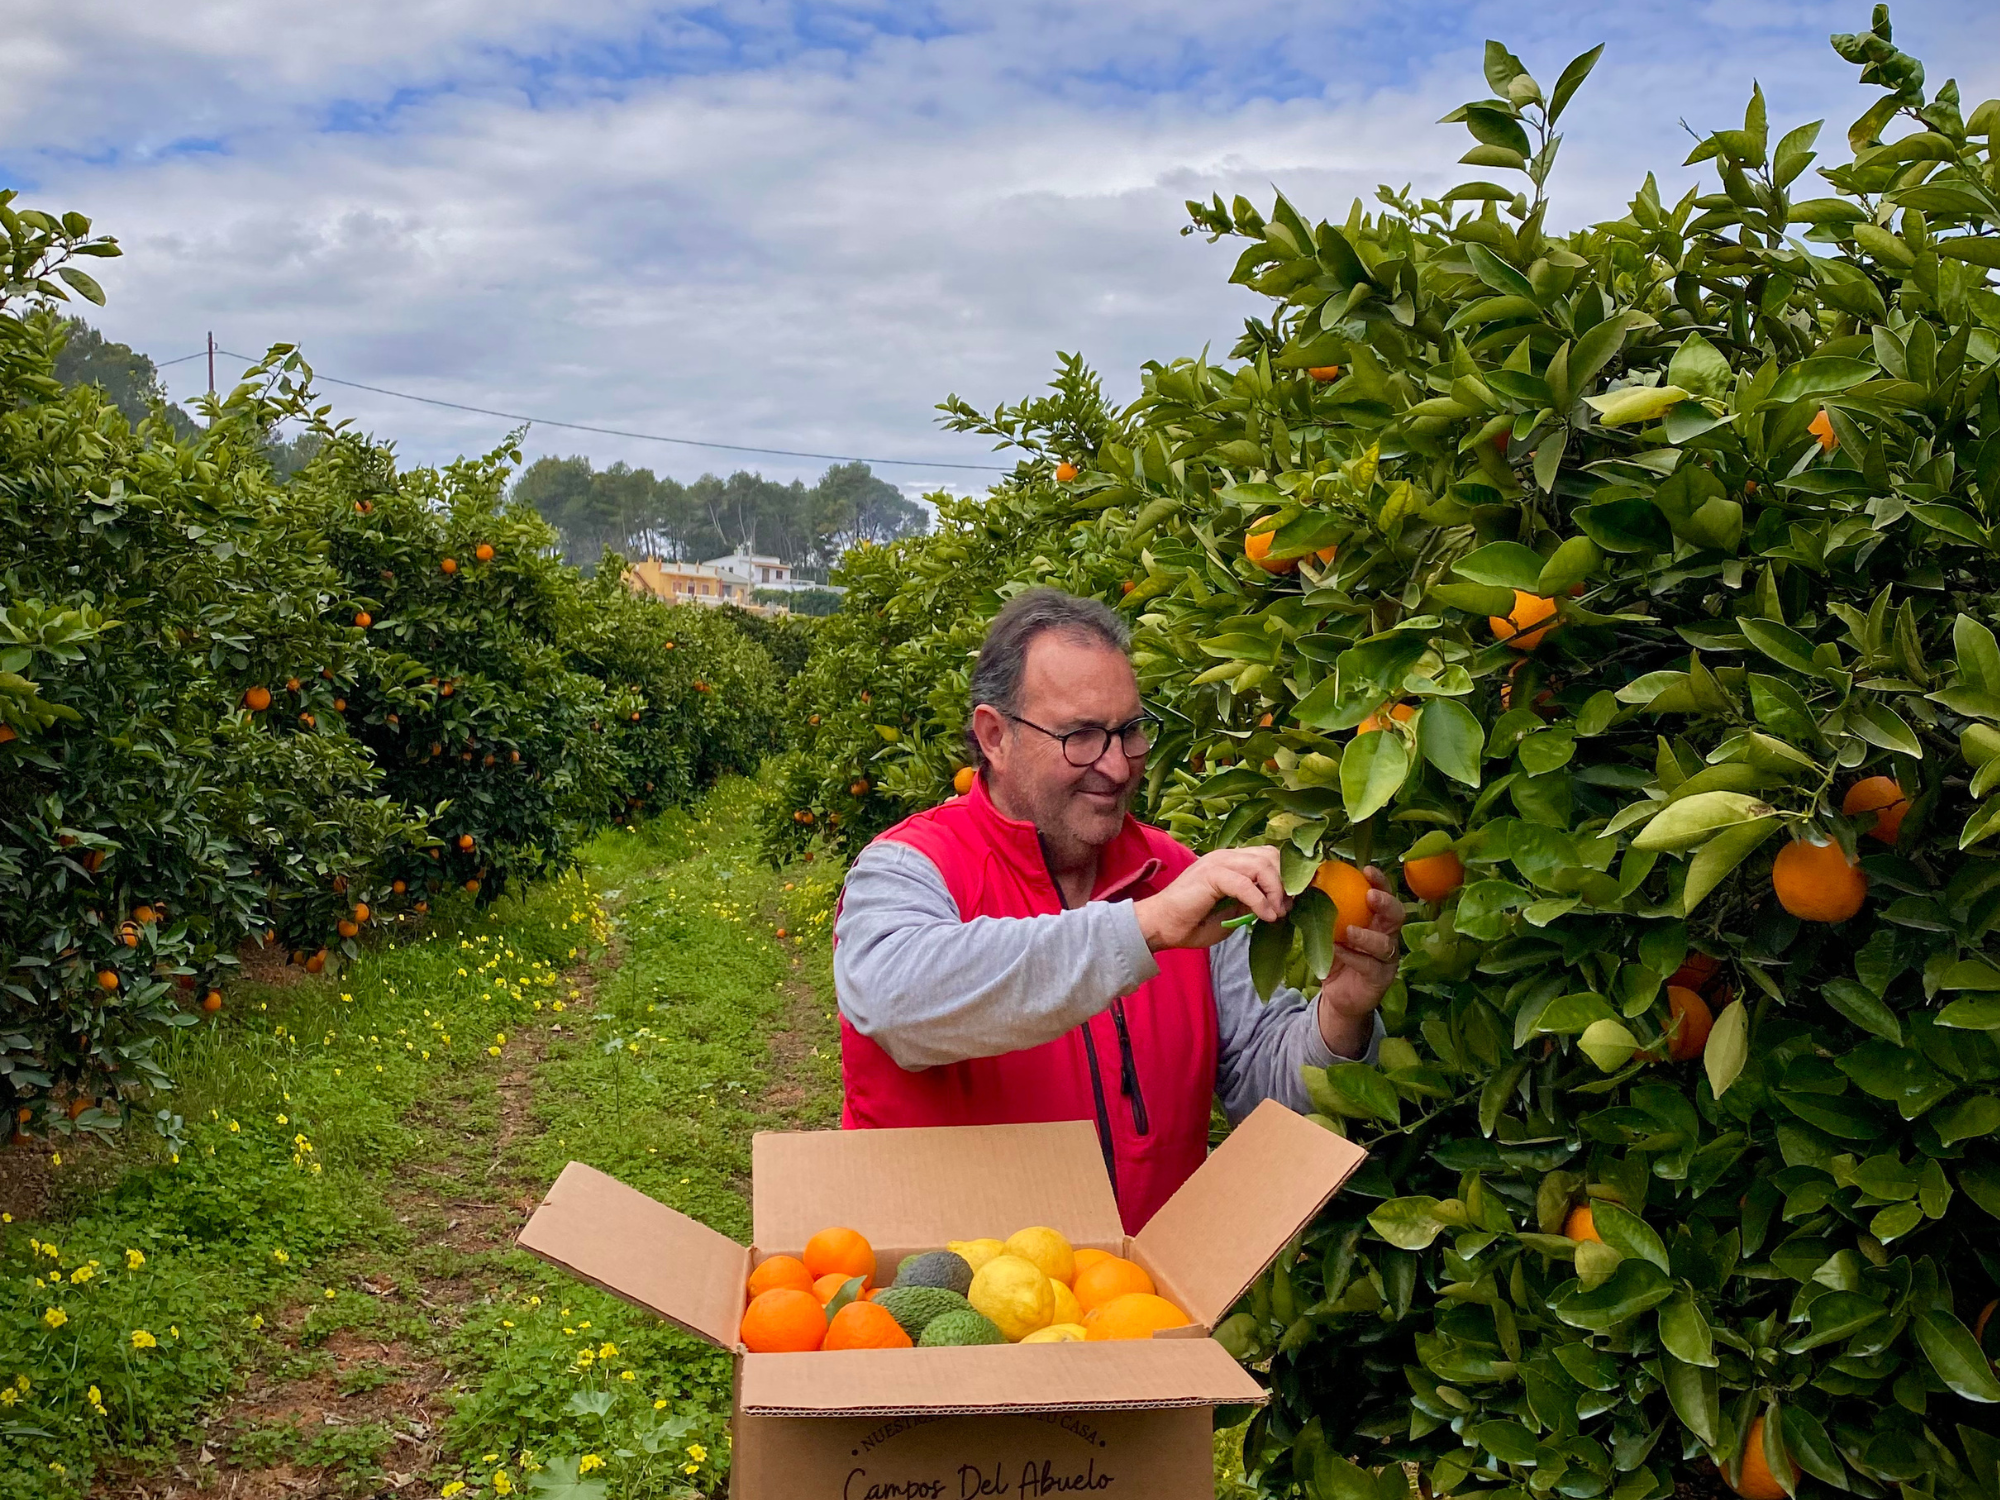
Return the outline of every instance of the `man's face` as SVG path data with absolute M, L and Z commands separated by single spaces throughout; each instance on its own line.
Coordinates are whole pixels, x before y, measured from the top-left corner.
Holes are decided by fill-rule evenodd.
M 1069 764 L 1061 742 L 982 705 L 977 728 L 995 796 L 1003 811 L 1032 822 L 1059 851 L 1101 848 L 1115 837 L 1145 771 L 1145 757 L 1127 758 L 1115 737 L 1094 763 L 1081 767 Z M 1087 727 L 1117 728 L 1141 714 L 1142 706 L 1134 672 L 1124 653 L 1088 638 L 1052 631 L 1036 636 L 1027 653 L 1018 716 L 1056 734 Z

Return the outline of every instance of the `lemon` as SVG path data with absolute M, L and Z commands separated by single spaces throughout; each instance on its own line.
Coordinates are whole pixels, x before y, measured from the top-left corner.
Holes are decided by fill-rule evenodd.
M 1073 1249 L 1067 1239 L 1057 1231 L 1046 1227 L 1038 1226 L 1020 1230 L 1008 1238 L 1004 1245 L 1004 1252 L 1025 1259 L 1036 1265 L 1052 1281 L 1068 1284 L 1073 1280 L 1075 1269 Z
M 1075 1295 L 1069 1286 L 1060 1281 L 1053 1281 L 1052 1288 L 1054 1299 L 1054 1311 L 1052 1317 L 1052 1325 L 1082 1325 L 1083 1311 Z
M 975 1273 L 994 1257 L 1003 1253 L 1003 1245 L 999 1240 L 991 1238 L 947 1242 L 946 1249 L 964 1259 Z
M 1081 1342 L 1086 1341 L 1086 1332 L 1079 1322 L 1057 1322 L 1027 1335 L 1019 1341 L 1024 1344 L 1045 1343 Z
M 1053 1319 L 1055 1300 L 1052 1283 L 1034 1263 L 1017 1256 L 1003 1254 L 992 1257 L 976 1272 L 968 1296 L 974 1308 L 997 1325 L 1010 1342 L 1018 1342 L 1027 1335 L 1048 1325 Z

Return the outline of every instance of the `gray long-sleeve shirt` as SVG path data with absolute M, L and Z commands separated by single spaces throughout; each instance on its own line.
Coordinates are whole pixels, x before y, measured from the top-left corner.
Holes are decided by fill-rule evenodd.
M 913 1070 L 1032 1048 L 1064 1035 L 1159 973 L 1129 900 L 1093 901 L 1077 908 L 1033 917 L 962 917 L 940 871 L 925 855 L 904 844 L 877 842 L 860 853 L 848 873 L 836 929 L 835 976 L 839 1009 L 855 1030 L 877 1042 L 900 1067 Z M 1344 1061 L 1328 1048 L 1319 1028 L 1314 1001 L 1281 986 L 1267 1003 L 1259 1000 L 1248 967 L 1248 932 L 1238 932 L 1208 951 L 1219 1029 L 1216 1092 L 1232 1122 L 1269 1097 L 1300 1111 L 1311 1109 L 1298 1069 Z M 1382 1033 L 1379 1016 L 1364 1059 L 1373 1064 Z

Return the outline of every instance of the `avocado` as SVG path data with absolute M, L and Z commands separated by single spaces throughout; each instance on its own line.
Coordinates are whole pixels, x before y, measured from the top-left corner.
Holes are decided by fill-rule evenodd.
M 969 1291 L 973 1277 L 972 1267 L 963 1257 L 951 1251 L 932 1251 L 907 1257 L 900 1263 L 894 1285 L 898 1287 L 926 1287 L 943 1288 L 965 1296 Z
M 933 1319 L 926 1327 L 918 1342 L 920 1347 L 946 1347 L 1001 1344 L 1008 1342 L 996 1324 L 969 1306 L 963 1310 L 946 1313 Z
M 939 1317 L 955 1312 L 970 1310 L 970 1304 L 964 1296 L 947 1288 L 904 1284 L 899 1283 L 876 1294 L 872 1300 L 890 1312 L 912 1340 L 918 1339 L 930 1323 Z

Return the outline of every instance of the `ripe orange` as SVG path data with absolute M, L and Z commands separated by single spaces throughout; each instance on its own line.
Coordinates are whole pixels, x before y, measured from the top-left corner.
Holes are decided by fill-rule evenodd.
M 475 549 L 475 556 L 478 561 L 483 562 L 491 561 L 495 554 L 495 550 L 489 543 L 479 543 Z
M 1084 1323 L 1087 1341 L 1106 1341 L 1150 1338 L 1156 1331 L 1186 1326 L 1190 1321 L 1183 1311 L 1163 1298 L 1147 1293 L 1130 1293 L 1113 1299 L 1085 1314 Z
M 369 921 L 372 913 L 370 907 L 365 903 L 357 903 L 353 910 L 353 920 L 358 924 L 364 924 Z
M 372 617 L 366 610 L 356 613 L 354 623 L 357 628 L 366 629 L 372 625 Z
M 1309 367 L 1307 371 L 1310 378 L 1319 383 L 1330 383 L 1338 379 L 1342 372 L 1340 367 L 1336 365 Z
M 697 680 L 694 685 L 695 689 L 698 693 L 709 694 L 712 690 L 710 686 L 705 680 Z M 864 693 L 864 702 L 867 696 Z
M 315 727 L 316 723 L 315 717 L 310 712 L 302 712 L 299 716 L 299 723 L 308 729 Z
M 1266 531 L 1246 535 L 1244 545 L 1245 556 L 1262 570 L 1275 575 L 1289 574 L 1297 569 L 1297 559 L 1268 560 L 1268 555 L 1272 548 L 1275 532 Z
M 1055 477 L 1058 483 L 1067 483 L 1073 481 L 1080 472 L 1077 466 L 1067 461 L 1062 461 L 1057 464 L 1055 471 Z
M 1972 1331 L 1974 1340 L 1984 1351 L 1985 1347 L 1985 1331 L 1996 1310 L 2000 1308 L 2000 1300 L 1987 1302 L 1976 1318 Z
M 1074 1274 L 1072 1278 L 1072 1288 L 1077 1277 L 1090 1266 L 1102 1261 L 1117 1258 L 1109 1252 L 1092 1248 L 1074 1248 L 1073 1253 Z
M 858 798 L 866 795 L 870 789 L 869 784 L 865 779 L 858 779 L 851 784 L 849 789 L 851 795 Z
M 813 1289 L 814 1279 L 803 1263 L 793 1256 L 773 1256 L 760 1263 L 748 1279 L 748 1290 L 752 1297 L 776 1288 L 787 1288 L 808 1292 Z
M 822 1306 L 808 1293 L 786 1286 L 761 1293 L 749 1302 L 739 1328 L 739 1339 L 752 1353 L 815 1352 L 823 1345 L 827 1331 L 827 1320 Z
M 475 894 L 480 890 L 481 882 L 476 878 L 472 878 L 464 882 L 464 888 L 468 893 Z
M 1096 1251 L 1096 1260 L 1084 1261 L 1082 1252 L 1076 1252 L 1077 1264 L 1072 1280 L 1072 1290 L 1081 1309 L 1087 1314 L 1119 1297 L 1137 1293 L 1150 1294 L 1156 1290 L 1148 1272 L 1130 1260 Z
M 213 1014 L 219 1012 L 223 1006 L 223 998 L 220 992 L 216 990 L 211 990 L 204 997 L 201 1003 L 201 1007 L 206 1013 Z
M 449 576 L 457 572 L 459 566 L 455 559 L 450 557 L 445 557 L 440 564 L 442 572 Z
M 301 687 L 300 680 L 296 677 L 291 677 L 287 679 L 286 686 L 287 690 L 295 694 L 299 692 Z
M 1388 728 L 1391 722 L 1406 723 L 1414 718 L 1417 711 L 1412 705 L 1405 703 L 1396 703 L 1383 710 L 1378 710 L 1368 715 L 1357 727 L 1356 735 L 1378 732 Z
M 322 948 L 309 957 L 304 965 L 307 972 L 316 975 L 323 971 L 327 955 L 326 949 Z
M 1667 990 L 1671 1026 L 1676 1027 L 1669 1048 L 1669 1055 L 1674 1062 L 1686 1062 L 1701 1057 L 1713 1023 L 1712 1013 L 1706 1001 L 1695 990 L 1671 984 Z
M 1787 1500 L 1788 1491 L 1769 1467 L 1764 1450 L 1764 1436 L 1765 1418 L 1760 1415 L 1753 1420 L 1745 1438 L 1737 1476 L 1731 1483 L 1731 1488 L 1745 1500 Z M 1794 1465 L 1792 1477 L 1795 1486 L 1799 1475 Z
M 439 691 L 441 696 L 446 697 L 452 696 L 455 690 L 455 686 L 451 681 L 446 681 L 440 685 Z
M 424 900 L 420 900 L 414 903 L 413 910 L 420 915 L 428 912 L 428 903 Z
M 1553 618 L 1557 610 L 1553 599 L 1516 589 L 1514 609 L 1506 616 L 1489 616 L 1489 625 L 1496 639 L 1504 641 L 1516 650 L 1533 651 L 1556 626 L 1549 624 L 1537 629 L 1531 628 Z
M 872 1285 L 876 1269 L 876 1256 L 867 1239 L 854 1230 L 842 1227 L 831 1227 L 820 1231 L 809 1239 L 802 1255 L 803 1263 L 816 1279 L 837 1271 L 847 1277 L 862 1276 Z
M 119 932 L 120 939 L 127 947 L 137 947 L 139 940 L 139 934 L 137 924 L 132 922 L 128 922 L 121 925 Z
M 10 726 L 5 724 L 0 724 L 0 744 L 12 743 L 17 737 L 16 731 Z
M 1121 581 L 1120 591 L 1122 595 L 1128 595 L 1133 591 L 1136 586 L 1135 580 L 1126 579 Z
M 836 1271 L 818 1277 L 811 1284 L 812 1293 L 822 1306 L 827 1305 L 853 1277 L 849 1273 Z M 871 1294 L 870 1290 L 865 1284 L 860 1299 L 867 1299 Z
M 260 685 L 254 685 L 245 692 L 243 702 L 252 712 L 262 712 L 269 708 L 271 701 L 271 695 L 268 689 Z
M 1459 856 L 1451 849 L 1437 854 L 1404 861 L 1403 872 L 1405 884 L 1418 899 L 1426 901 L 1439 901 L 1464 885 L 1465 869 Z
M 397 879 L 392 882 L 391 889 L 393 894 L 403 894 L 408 889 L 405 881 L 401 879 Z
M 969 793 L 976 778 L 976 768 L 969 766 L 958 768 L 953 779 L 953 786 L 956 793 L 960 795 L 965 795 Z
M 1333 858 L 1322 863 L 1311 882 L 1332 900 L 1335 906 L 1334 939 L 1337 944 L 1345 937 L 1348 928 L 1353 926 L 1368 927 L 1372 919 L 1368 903 L 1368 894 L 1373 888 L 1365 875 L 1353 865 Z
M 1775 858 L 1772 869 L 1773 888 L 1783 909 L 1803 920 L 1838 924 L 1858 913 L 1867 894 L 1867 877 L 1857 866 L 1850 863 L 1837 843 L 1819 843 L 1801 839 L 1787 844 Z
M 1699 992 L 1718 971 L 1720 965 L 1715 958 L 1697 950 L 1689 950 L 1680 968 L 1667 980 L 1668 986 L 1678 986 Z
M 888 1310 L 869 1301 L 855 1300 L 845 1306 L 830 1320 L 822 1346 L 824 1350 L 907 1348 L 913 1347 L 913 1341 L 897 1320 Z
M 1901 824 L 1910 806 L 1908 796 L 1892 776 L 1880 775 L 1857 780 L 1847 791 L 1841 805 L 1842 815 L 1855 818 L 1872 811 L 1876 816 L 1869 835 L 1889 845 L 1896 844 Z
M 1565 1219 L 1562 1232 L 1570 1240 L 1602 1243 L 1601 1237 L 1595 1228 L 1593 1211 L 1587 1203 L 1572 1208 Z
M 337 931 L 342 938 L 353 938 L 358 934 L 359 928 L 353 921 L 343 918 L 337 924 Z
M 457 841 L 459 849 L 463 851 L 469 851 L 474 847 L 475 841 L 471 834 L 461 834 Z
M 100 988 L 109 991 L 115 991 L 119 986 L 119 978 L 115 971 L 106 969 L 98 971 L 96 975 L 96 982 Z
M 1828 412 L 1823 407 L 1809 425 L 1808 430 L 1817 440 L 1823 451 L 1830 452 L 1838 447 L 1838 438 L 1833 428 Z

